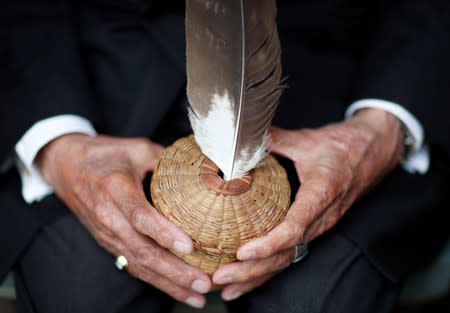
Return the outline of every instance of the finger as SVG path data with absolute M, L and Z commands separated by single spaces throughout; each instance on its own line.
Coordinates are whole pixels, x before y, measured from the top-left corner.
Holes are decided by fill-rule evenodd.
M 187 234 L 156 211 L 149 203 L 146 198 L 140 182 L 136 179 L 126 173 L 119 173 L 109 179 L 108 188 L 107 193 L 111 196 L 114 203 L 125 216 L 136 231 L 153 239 L 160 245 L 166 248 L 174 250 L 181 254 L 188 254 L 192 253 L 193 247 L 192 241 Z
M 342 217 L 345 212 L 344 208 L 341 203 L 337 203 L 330 206 L 322 216 L 314 221 L 310 226 L 304 236 L 306 242 L 309 242 L 320 236 L 325 232 L 337 224 L 337 223 Z
M 189 305 L 198 308 L 202 308 L 205 304 L 205 297 L 191 288 L 180 286 L 148 268 L 143 266 L 139 260 L 135 256 L 133 252 L 122 242 L 121 238 L 114 235 L 109 235 L 109 232 L 99 231 L 98 227 L 88 222 L 87 224 L 89 229 L 93 229 L 92 233 L 100 245 L 115 257 L 120 255 L 125 257 L 128 262 L 126 269 L 131 275 L 159 289 L 179 301 L 184 302 Z M 126 219 L 122 216 L 123 222 L 126 223 Z M 123 225 L 116 225 L 122 229 Z
M 126 257 L 131 265 L 138 266 L 139 271 L 134 272 L 140 279 L 152 277 L 153 273 L 163 276 L 173 284 L 196 293 L 207 293 L 211 288 L 211 283 L 209 278 L 206 274 L 199 270 L 189 266 L 174 255 L 163 249 L 148 239 L 134 232 L 123 215 L 117 211 L 111 210 L 110 216 L 115 215 L 114 223 L 108 226 L 109 231 L 94 231 L 95 237 L 106 250 L 116 256 L 122 255 Z M 152 253 L 148 251 L 157 251 Z
M 244 294 L 260 286 L 266 282 L 270 279 L 275 275 L 275 273 L 271 273 L 261 277 L 260 277 L 256 279 L 249 282 L 244 283 L 232 284 L 225 287 L 222 291 L 221 295 L 223 300 L 226 301 L 230 301 L 234 300 L 238 298 Z
M 178 301 L 183 302 L 190 306 L 197 308 L 203 308 L 206 302 L 206 298 L 200 293 L 196 292 L 189 288 L 178 285 L 170 280 L 154 271 L 150 271 L 143 267 L 140 262 L 136 259 L 132 253 L 129 254 L 125 253 L 129 263 L 127 270 L 130 274 L 148 283 L 169 295 Z
M 165 249 L 161 248 L 159 245 L 148 238 L 138 234 L 128 223 L 124 216 L 121 222 L 116 221 L 116 235 L 133 254 L 134 257 L 140 265 L 150 271 L 155 272 L 177 285 L 183 287 L 188 288 L 199 293 L 207 293 L 211 288 L 212 283 L 207 274 L 196 268 L 187 264 L 179 258 Z
M 220 285 L 235 283 L 241 283 L 254 280 L 270 273 L 277 272 L 289 266 L 294 258 L 295 250 L 291 248 L 283 251 L 280 253 L 265 259 L 230 263 L 219 268 L 215 273 L 213 277 L 213 283 Z
M 140 263 L 144 267 L 152 270 L 176 284 L 183 287 L 188 288 L 199 293 L 206 293 L 210 291 L 212 284 L 210 279 L 207 274 L 196 268 L 184 262 L 184 261 L 168 251 L 160 247 L 155 243 L 149 242 L 145 243 L 136 241 L 136 244 L 131 244 L 130 248 L 135 254 L 136 258 Z
M 312 180 L 301 185 L 295 199 L 282 223 L 278 225 L 266 235 L 255 239 L 247 243 L 240 247 L 237 253 L 237 258 L 242 261 L 247 260 L 266 258 L 283 250 L 294 247 L 296 245 L 304 242 L 304 235 L 314 221 L 321 217 L 330 204 L 328 198 L 323 195 L 322 188 L 316 187 L 324 182 L 322 181 L 317 181 Z
M 125 245 L 119 237 L 103 235 L 101 232 L 95 232 L 96 238 L 101 245 L 114 256 L 123 256 L 127 259 L 128 263 L 126 270 L 133 276 L 152 285 L 168 294 L 179 301 L 183 301 L 192 306 L 197 307 L 202 307 L 204 304 L 204 298 L 200 293 L 189 288 L 177 285 L 161 275 L 148 268 L 143 266 L 140 261 L 136 258 L 134 253 Z
M 201 308 L 205 305 L 206 301 L 205 297 L 200 293 L 188 288 L 177 285 L 161 275 L 142 266 L 131 251 L 121 242 L 119 238 L 115 238 L 114 249 L 113 255 L 123 255 L 127 260 L 129 265 L 125 268 L 131 275 L 147 283 L 164 292 L 175 299 L 196 308 Z
M 276 127 L 270 127 L 270 137 L 271 139 L 268 147 L 270 152 L 286 157 L 293 160 L 295 159 L 299 152 L 299 145 L 302 144 L 301 136 L 301 132 L 288 130 Z
M 140 205 L 128 204 L 124 211 L 128 212 L 131 225 L 140 233 L 150 237 L 154 240 L 161 246 L 170 249 L 172 249 L 181 254 L 191 254 L 193 250 L 193 242 L 187 234 L 156 211 L 157 210 L 144 202 Z

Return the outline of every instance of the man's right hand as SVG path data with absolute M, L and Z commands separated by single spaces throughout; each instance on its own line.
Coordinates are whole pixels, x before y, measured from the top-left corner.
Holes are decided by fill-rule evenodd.
M 199 308 L 205 304 L 205 297 L 201 294 L 211 290 L 211 281 L 207 274 L 189 265 L 165 249 L 173 249 L 183 254 L 192 253 L 193 244 L 187 234 L 159 214 L 146 199 L 142 184 L 145 174 L 154 169 L 164 149 L 163 147 L 143 138 L 125 139 L 103 136 L 92 137 L 80 134 L 69 134 L 60 137 L 46 145 L 39 154 L 37 163 L 45 180 L 52 186 L 57 194 L 103 247 L 115 256 L 124 255 L 129 263 L 127 269 L 130 274 L 156 287 L 178 300 Z

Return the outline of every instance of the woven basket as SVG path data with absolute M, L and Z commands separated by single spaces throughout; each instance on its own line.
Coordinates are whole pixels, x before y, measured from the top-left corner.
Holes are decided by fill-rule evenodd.
M 192 135 L 177 141 L 164 152 L 153 174 L 151 185 L 151 194 L 154 206 L 172 222 L 181 228 L 194 240 L 194 252 L 190 255 L 178 255 L 188 263 L 199 268 L 211 276 L 220 265 L 236 261 L 236 250 L 246 242 L 254 238 L 265 234 L 282 221 L 288 209 L 290 202 L 290 187 L 285 171 L 273 156 L 268 155 L 265 159 L 262 166 L 253 170 L 245 177 L 227 182 L 220 177 L 219 168 L 201 152 Z

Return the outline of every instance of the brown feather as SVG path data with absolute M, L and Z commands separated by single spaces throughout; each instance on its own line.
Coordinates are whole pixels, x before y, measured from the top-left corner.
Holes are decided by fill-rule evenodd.
M 223 172 L 226 180 L 239 177 L 258 165 L 265 155 L 265 150 L 268 138 L 267 132 L 276 110 L 283 87 L 281 83 L 281 52 L 276 23 L 276 4 L 274 0 L 186 0 L 187 75 L 188 79 L 187 92 L 190 105 L 190 117 L 196 140 L 202 150 Z

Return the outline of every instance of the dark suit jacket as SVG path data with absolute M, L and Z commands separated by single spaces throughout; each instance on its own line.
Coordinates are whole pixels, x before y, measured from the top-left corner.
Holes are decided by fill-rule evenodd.
M 448 158 L 450 154 L 449 91 L 449 0 L 366 1 L 360 0 L 279 0 L 279 28 L 283 50 L 284 71 L 290 87 L 284 94 L 274 124 L 287 128 L 315 127 L 342 119 L 346 107 L 354 100 L 362 98 L 381 98 L 399 103 L 416 115 L 425 127 L 432 150 L 431 168 L 427 175 L 411 175 L 398 168 L 374 190 L 354 206 L 333 231 L 342 233 L 358 244 L 377 268 L 392 281 L 396 281 L 428 260 L 438 249 L 448 234 L 449 222 L 448 194 L 450 179 Z M 166 144 L 186 132 L 181 127 L 178 131 L 173 124 L 186 104 L 185 93 L 184 9 L 178 2 L 142 0 L 89 0 L 84 1 L 54 0 L 3 0 L 0 7 L 0 158 L 3 169 L 0 179 L 0 277 L 6 273 L 42 225 L 69 212 L 56 197 L 50 196 L 33 205 L 26 205 L 20 196 L 20 183 L 17 173 L 9 164 L 15 143 L 34 122 L 47 117 L 66 113 L 77 114 L 92 120 L 99 132 L 117 136 L 146 136 Z

